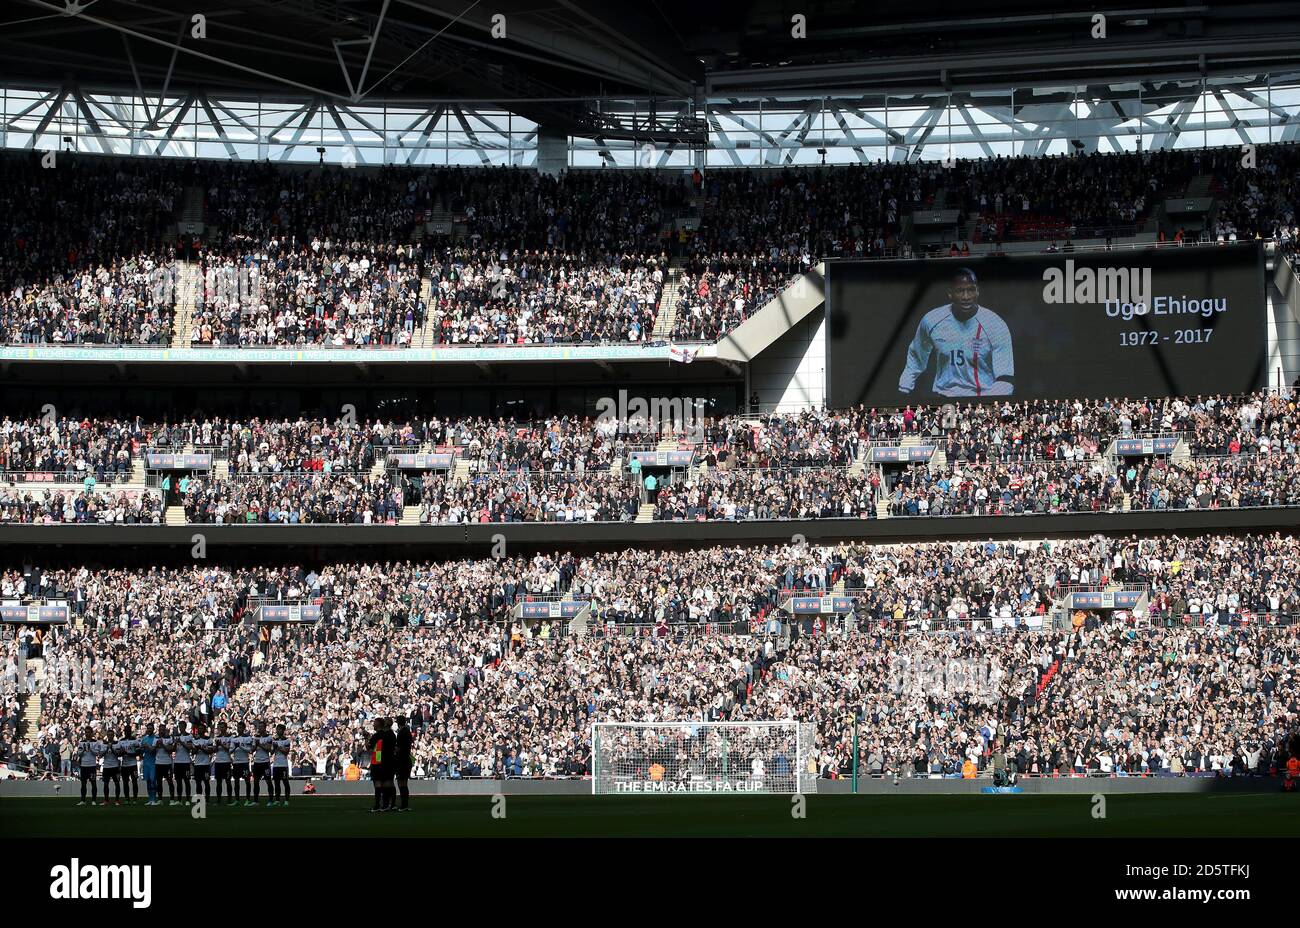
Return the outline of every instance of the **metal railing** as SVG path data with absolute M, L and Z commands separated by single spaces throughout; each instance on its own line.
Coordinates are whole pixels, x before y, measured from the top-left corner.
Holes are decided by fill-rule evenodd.
M 1198 627 L 1216 626 L 1221 627 L 1247 626 L 1268 629 L 1280 629 L 1300 625 L 1300 614 L 1282 611 L 1244 612 L 1183 613 L 1177 615 L 1158 611 L 1153 613 L 1148 607 L 1141 622 L 1134 622 L 1135 625 L 1168 628 L 1181 626 Z M 1221 618 L 1226 615 L 1226 622 Z
M 1105 592 L 1111 581 L 1099 581 L 1085 584 L 1059 584 L 1054 591 L 1059 591 L 1058 598 L 1064 598 L 1075 592 Z M 1119 590 L 1149 592 L 1149 586 L 1145 584 L 1126 583 L 1119 586 Z
M 83 484 L 87 478 L 93 478 L 96 484 L 109 486 L 130 481 L 132 476 L 131 471 L 106 473 L 102 476 L 92 471 L 82 471 L 70 470 L 60 471 L 37 470 L 33 471 L 0 471 L 0 484 L 6 484 L 17 487 L 28 487 L 37 488 L 54 484 Z
M 1155 430 L 1144 430 L 1140 431 L 1117 432 L 1106 441 L 1142 439 L 1140 440 L 1166 438 L 1185 439 L 1189 433 L 1185 431 Z

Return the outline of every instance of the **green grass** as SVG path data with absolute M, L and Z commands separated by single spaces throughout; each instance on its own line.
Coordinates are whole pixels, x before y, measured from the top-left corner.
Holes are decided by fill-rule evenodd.
M 507 796 L 504 818 L 494 818 L 492 797 L 413 797 L 411 814 L 368 814 L 368 797 L 295 797 L 288 808 L 208 806 L 206 820 L 192 819 L 189 807 L 77 807 L 75 798 L 0 800 L 0 836 L 80 837 L 189 836 L 199 838 L 221 837 L 474 836 L 528 837 L 533 836 L 912 836 L 935 837 L 986 836 L 1169 837 L 1268 836 L 1293 837 L 1300 833 L 1300 796 L 1275 794 L 1187 795 L 1175 794 L 1107 795 L 1105 819 L 1094 819 L 1089 795 L 941 795 L 931 796 L 827 795 L 807 797 L 806 819 L 793 819 L 788 797 L 643 797 Z

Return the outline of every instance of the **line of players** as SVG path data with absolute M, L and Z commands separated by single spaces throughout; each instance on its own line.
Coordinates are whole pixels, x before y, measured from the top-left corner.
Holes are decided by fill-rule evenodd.
M 163 785 L 167 787 L 169 805 L 190 804 L 192 777 L 197 792 L 207 799 L 211 797 L 210 782 L 216 780 L 216 802 L 238 803 L 242 781 L 246 807 L 260 803 L 262 781 L 268 783 L 268 806 L 289 805 L 289 753 L 292 745 L 282 724 L 276 726 L 275 736 L 268 735 L 266 723 L 257 722 L 255 735 L 248 734 L 246 722 L 238 722 L 236 734 L 230 734 L 226 722 L 219 722 L 215 735 L 209 738 L 198 724 L 190 734 L 184 721 L 178 723 L 174 734 L 164 725 L 147 724 L 144 736 L 136 739 L 127 727 L 117 739 L 109 729 L 100 740 L 89 726 L 75 750 L 79 761 L 81 805 L 109 805 L 111 790 L 115 805 L 139 800 L 137 764 L 142 765 L 147 791 L 147 806 L 163 805 Z M 99 801 L 97 784 L 102 779 L 105 796 Z

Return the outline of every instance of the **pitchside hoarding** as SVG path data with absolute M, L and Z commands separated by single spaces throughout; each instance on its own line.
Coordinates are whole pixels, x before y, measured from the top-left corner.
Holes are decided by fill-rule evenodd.
M 1266 310 L 1262 250 L 1256 242 L 1235 245 L 932 260 L 828 262 L 827 391 L 832 406 L 889 406 L 984 399 L 1086 398 L 1243 393 L 1265 386 Z

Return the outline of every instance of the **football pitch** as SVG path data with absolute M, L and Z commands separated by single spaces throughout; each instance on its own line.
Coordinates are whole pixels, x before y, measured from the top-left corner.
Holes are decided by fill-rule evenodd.
M 983 836 L 1094 837 L 1293 837 L 1300 832 L 1300 796 L 1276 794 L 1189 795 L 1181 794 L 1122 794 L 1105 796 L 1105 818 L 1095 817 L 1093 799 L 1087 795 L 941 795 L 935 796 L 827 795 L 806 797 L 805 817 L 795 818 L 791 796 L 669 797 L 508 796 L 496 801 L 491 796 L 413 797 L 411 813 L 369 813 L 369 797 L 294 797 L 289 807 L 207 805 L 205 818 L 195 818 L 190 807 L 140 805 L 77 807 L 75 798 L 11 798 L 0 800 L 0 836 L 61 838 L 190 837 L 707 837 L 979 837 Z

